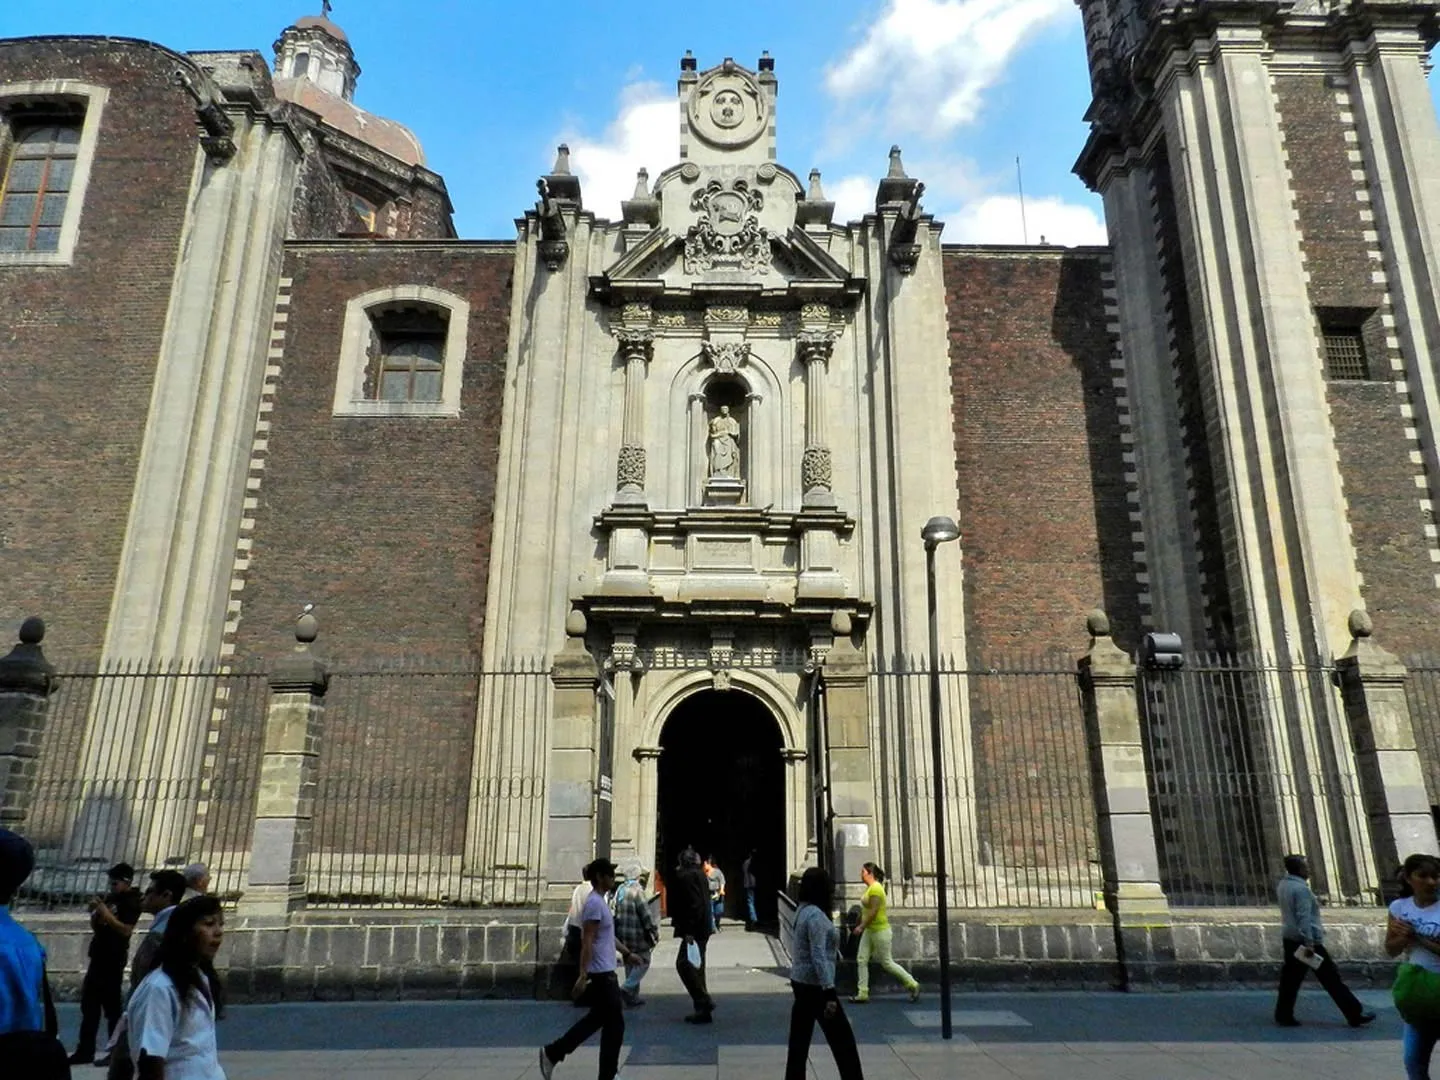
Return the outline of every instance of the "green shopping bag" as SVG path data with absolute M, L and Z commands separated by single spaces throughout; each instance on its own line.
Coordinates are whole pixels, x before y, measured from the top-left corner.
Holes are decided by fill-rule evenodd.
M 1414 964 L 1403 963 L 1398 968 L 1392 987 L 1392 995 L 1395 1006 L 1404 1020 L 1411 1025 L 1429 1027 L 1440 1025 L 1440 974 Z

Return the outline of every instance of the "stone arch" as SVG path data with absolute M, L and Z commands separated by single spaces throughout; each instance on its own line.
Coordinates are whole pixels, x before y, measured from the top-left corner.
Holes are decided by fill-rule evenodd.
M 804 715 L 781 685 L 762 672 L 744 669 L 730 671 L 731 691 L 745 693 L 759 701 L 773 716 L 780 731 L 783 748 L 787 751 L 803 751 L 806 746 Z M 654 695 L 642 721 L 642 746 L 657 747 L 666 723 L 674 712 L 689 698 L 714 689 L 714 674 L 707 668 L 679 672 Z

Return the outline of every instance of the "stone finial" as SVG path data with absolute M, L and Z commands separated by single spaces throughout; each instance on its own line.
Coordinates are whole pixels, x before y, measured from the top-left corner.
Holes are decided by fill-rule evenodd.
M 307 603 L 304 607 L 302 613 L 296 620 L 294 632 L 297 643 L 301 647 L 307 647 L 315 642 L 318 637 L 318 622 L 313 614 L 314 604 Z
M 825 199 L 821 183 L 821 174 L 819 168 L 812 168 L 809 174 L 809 188 L 806 196 L 796 204 L 796 222 L 803 227 L 810 224 L 829 225 L 832 221 L 835 209 L 835 203 Z
M 1367 639 L 1373 636 L 1374 628 L 1373 621 L 1367 612 L 1362 609 L 1354 609 L 1350 614 L 1348 620 L 1348 629 L 1353 639 Z
M 892 179 L 904 179 L 908 178 L 903 165 L 900 145 L 892 145 L 889 154 L 889 164 L 887 178 Z
M 1089 635 L 1093 638 L 1109 638 L 1111 634 L 1111 625 L 1107 613 L 1100 609 L 1095 609 L 1086 616 L 1086 628 Z
M 821 185 L 821 171 L 817 168 L 811 168 L 809 175 L 809 185 L 806 200 L 819 202 L 824 200 L 824 194 Z
M 839 637 L 847 637 L 852 633 L 853 627 L 851 615 L 848 611 L 838 610 L 831 615 L 830 626 L 832 633 Z
M 577 608 L 572 608 L 565 618 L 565 632 L 569 638 L 584 638 L 588 628 L 588 623 L 585 613 Z
M 642 166 L 637 170 L 636 181 L 636 185 L 631 199 L 640 200 L 650 198 L 648 170 Z
M 571 175 L 570 158 L 570 150 L 567 144 L 562 143 L 557 148 L 557 156 L 550 175 L 562 176 Z
M 762 52 L 757 65 L 757 70 L 761 72 L 773 72 L 775 67 L 775 61 L 767 49 Z
M 48 696 L 58 685 L 54 667 L 44 657 L 42 645 L 46 630 L 43 620 L 35 615 L 24 619 L 19 629 L 18 642 L 7 656 L 0 657 L 0 692 L 12 692 Z
M 622 219 L 628 225 L 646 225 L 653 228 L 660 224 L 661 207 L 660 200 L 650 191 L 648 170 L 642 166 L 637 172 L 635 189 L 631 199 L 622 201 Z
M 687 49 L 680 61 L 680 67 L 682 72 L 695 72 L 697 69 L 697 62 L 692 51 Z

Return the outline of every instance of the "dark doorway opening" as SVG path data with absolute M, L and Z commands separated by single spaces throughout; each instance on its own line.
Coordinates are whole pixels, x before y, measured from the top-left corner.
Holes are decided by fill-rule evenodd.
M 658 763 L 657 854 L 662 873 L 673 869 L 681 851 L 690 845 L 703 856 L 714 856 L 726 878 L 725 922 L 746 920 L 742 867 L 747 854 L 753 850 L 757 913 L 762 924 L 773 924 L 777 917 L 776 893 L 787 881 L 785 781 L 781 731 L 775 718 L 759 700 L 741 691 L 705 691 L 686 700 L 670 715 L 659 738 L 662 751 Z

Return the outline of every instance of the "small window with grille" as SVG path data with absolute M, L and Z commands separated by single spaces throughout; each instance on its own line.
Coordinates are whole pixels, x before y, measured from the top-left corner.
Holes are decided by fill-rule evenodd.
M 1326 376 L 1331 380 L 1340 381 L 1363 381 L 1371 379 L 1363 335 L 1358 327 L 1347 327 L 1326 326 L 1321 329 L 1323 334 Z

